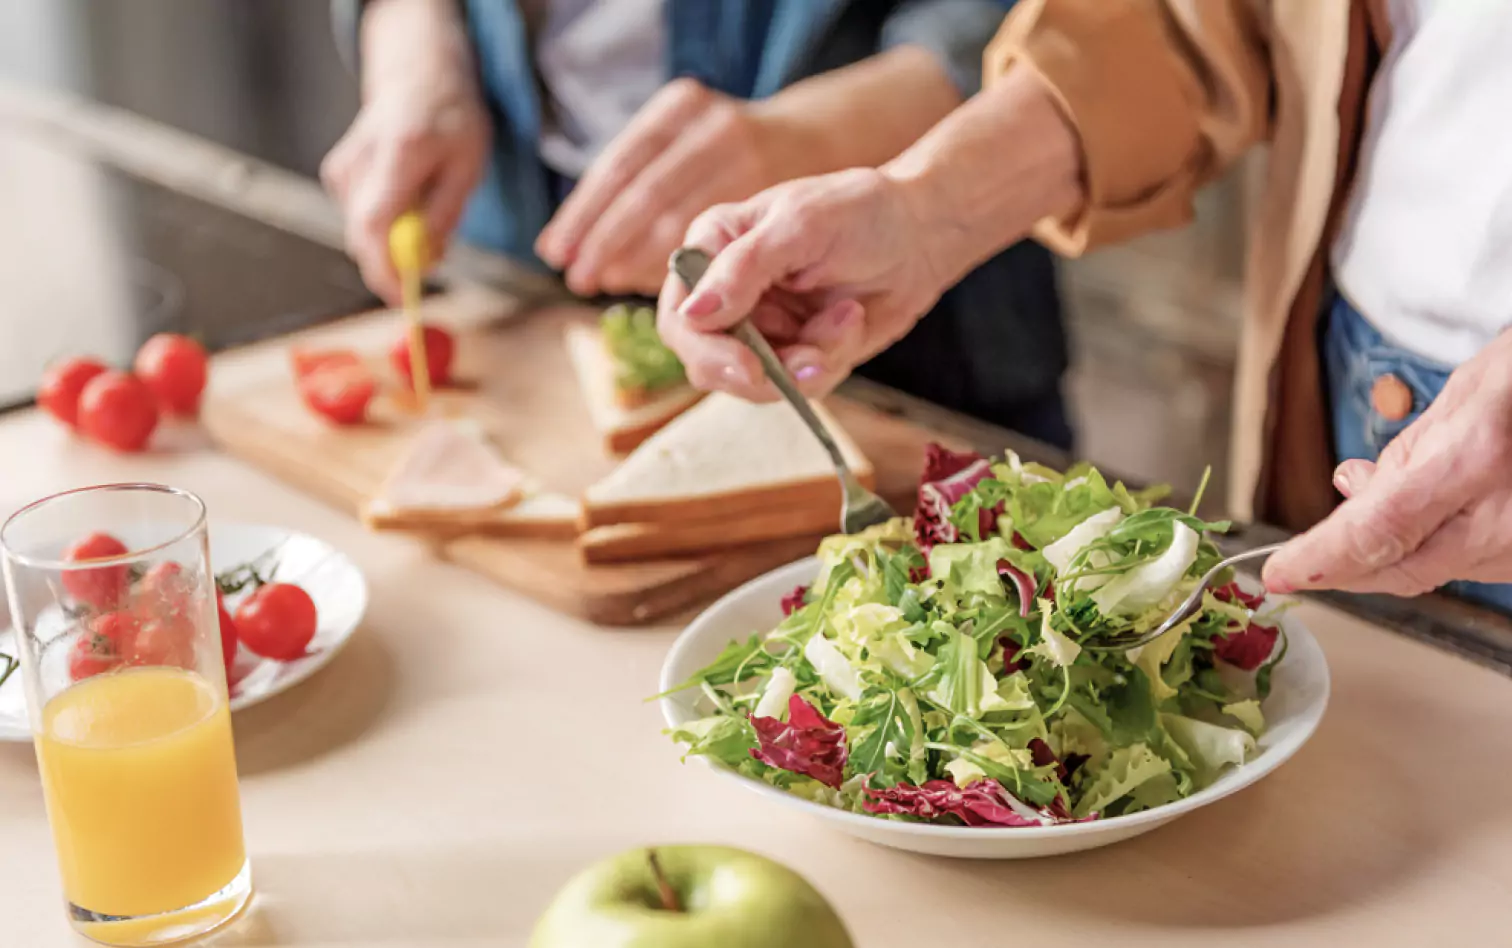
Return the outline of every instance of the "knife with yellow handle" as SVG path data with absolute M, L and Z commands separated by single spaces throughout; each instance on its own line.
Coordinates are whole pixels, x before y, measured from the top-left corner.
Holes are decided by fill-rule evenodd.
M 423 217 L 417 212 L 409 210 L 396 219 L 389 232 L 389 247 L 392 261 L 401 283 L 403 309 L 408 321 L 411 376 L 418 410 L 423 414 L 428 406 L 431 387 L 423 324 L 420 311 L 423 277 L 430 260 L 429 238 Z

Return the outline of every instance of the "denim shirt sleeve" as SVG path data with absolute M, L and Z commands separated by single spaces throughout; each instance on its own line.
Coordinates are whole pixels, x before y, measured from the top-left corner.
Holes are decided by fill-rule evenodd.
M 932 52 L 942 64 L 964 99 L 973 95 L 981 89 L 984 51 L 1000 28 L 1015 0 L 905 0 L 888 18 L 882 30 L 881 45 L 883 49 L 906 45 L 920 46 Z

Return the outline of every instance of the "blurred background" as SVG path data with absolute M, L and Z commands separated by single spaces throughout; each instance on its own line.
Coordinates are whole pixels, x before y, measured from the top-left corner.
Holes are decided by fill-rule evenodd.
M 341 254 L 101 166 L 73 147 L 0 127 L 0 204 L 12 218 L 0 250 L 0 281 L 13 290 L 0 317 L 0 404 L 23 396 L 31 368 L 85 333 L 107 354 L 191 313 L 220 332 L 213 344 L 232 344 L 257 325 L 261 334 L 358 308 L 369 301 Z M 64 93 L 119 107 L 311 178 L 357 108 L 357 86 L 336 57 L 325 0 L 3 0 L 0 4 L 0 87 Z M 1254 169 L 1247 165 L 1204 194 L 1197 221 L 1188 228 L 1063 265 L 1062 274 L 1076 354 L 1071 381 L 1081 455 L 1128 476 L 1192 489 L 1208 463 L 1214 464 L 1216 496 L 1222 496 L 1249 177 Z

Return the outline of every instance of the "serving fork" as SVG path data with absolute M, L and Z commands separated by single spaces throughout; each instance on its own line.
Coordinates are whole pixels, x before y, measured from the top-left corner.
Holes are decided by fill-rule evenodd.
M 833 463 L 843 496 L 840 528 L 842 533 L 853 534 L 900 516 L 887 502 L 862 484 L 851 469 L 831 432 L 799 389 L 796 382 L 766 339 L 748 318 L 744 318 L 731 329 L 731 334 L 754 353 L 767 376 L 823 447 Z M 707 271 L 711 259 L 708 254 L 696 248 L 682 247 L 672 254 L 669 266 L 691 292 Z

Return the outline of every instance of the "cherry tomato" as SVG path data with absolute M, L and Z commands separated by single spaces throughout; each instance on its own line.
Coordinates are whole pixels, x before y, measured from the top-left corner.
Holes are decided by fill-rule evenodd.
M 86 569 L 71 569 L 63 572 L 61 578 L 64 589 L 78 602 L 100 611 L 108 611 L 118 607 L 128 589 L 129 578 L 127 565 L 120 564 Z M 65 551 L 64 560 L 70 564 L 123 556 L 130 550 L 119 540 L 105 533 L 93 533 L 79 540 Z
M 350 350 L 316 350 L 294 347 L 290 351 L 290 361 L 296 379 L 301 379 L 318 370 L 329 368 L 361 368 L 364 364 L 360 356 Z
M 351 368 L 332 367 L 315 370 L 298 381 L 298 389 L 305 403 L 312 410 L 338 425 L 355 425 L 365 420 L 368 405 L 376 393 L 376 382 L 365 367 Z
M 208 373 L 208 356 L 200 343 L 186 336 L 170 333 L 160 333 L 150 338 L 138 352 L 134 364 L 135 373 L 152 392 L 161 408 L 168 414 L 191 417 L 197 414 L 201 395 L 206 385 Z
M 141 628 L 141 620 L 136 616 L 126 611 L 117 611 L 102 614 L 94 617 L 87 624 L 88 634 L 94 638 L 94 644 L 98 651 L 103 651 L 118 655 L 127 654 L 132 647 Z
M 173 561 L 162 561 L 152 566 L 142 578 L 139 588 L 140 609 L 150 617 L 167 613 L 188 613 L 189 585 L 180 564 Z
M 158 422 L 158 410 L 152 393 L 141 380 L 127 373 L 116 371 L 107 371 L 96 376 L 84 386 L 78 404 L 78 425 L 81 431 L 92 439 L 120 451 L 135 452 L 144 448 Z
M 84 633 L 78 637 L 70 650 L 68 666 L 71 680 L 78 681 L 112 670 L 120 664 L 119 656 L 108 650 L 105 644 Z
M 429 371 L 429 378 L 433 386 L 446 386 L 450 380 L 450 368 L 455 348 L 455 340 L 451 333 L 439 326 L 427 325 L 423 328 L 426 360 Z M 393 366 L 409 387 L 414 388 L 408 331 L 391 347 L 390 356 Z
M 238 638 L 249 650 L 262 657 L 285 661 L 293 660 L 304 655 L 316 631 L 317 615 L 314 602 L 304 590 L 292 584 L 275 583 L 261 586 L 238 606 L 234 618 Z
M 79 401 L 82 390 L 90 380 L 108 370 L 107 366 L 95 359 L 87 357 L 74 357 L 51 363 L 44 372 L 37 395 L 37 402 L 46 412 L 70 427 L 77 426 Z
M 124 652 L 126 664 L 137 666 L 175 666 L 188 668 L 193 666 L 193 653 L 194 623 L 186 616 L 166 616 L 145 621 L 137 632 L 129 649 Z
M 231 614 L 226 608 L 221 596 L 217 592 L 218 619 L 221 641 L 228 684 L 230 683 L 234 664 L 237 653 L 239 639 L 236 624 Z

